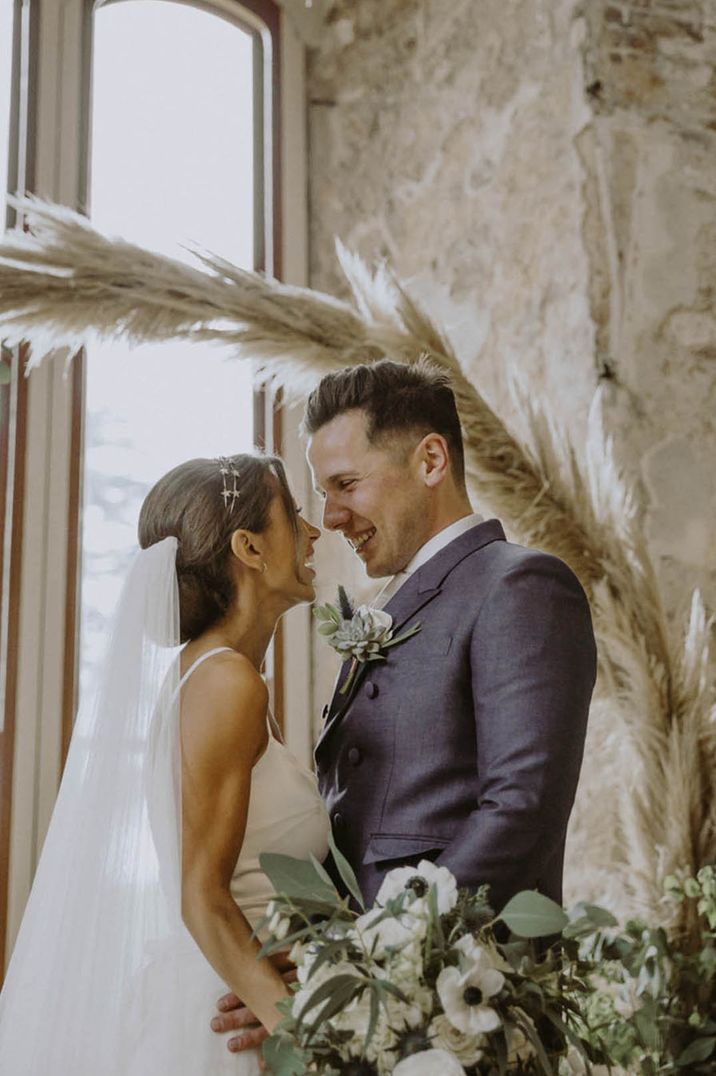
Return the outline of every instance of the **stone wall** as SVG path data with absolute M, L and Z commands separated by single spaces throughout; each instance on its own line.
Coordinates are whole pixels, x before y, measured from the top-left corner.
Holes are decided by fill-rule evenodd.
M 342 291 L 332 246 L 336 235 L 370 261 L 385 257 L 448 330 L 474 381 L 506 420 L 519 423 L 507 386 L 512 370 L 526 378 L 532 392 L 545 400 L 579 443 L 596 386 L 605 386 L 606 416 L 621 458 L 640 486 L 645 526 L 671 613 L 678 614 L 693 585 L 702 587 L 712 608 L 716 608 L 716 318 L 713 311 L 716 280 L 716 6 L 712 0 L 390 0 L 333 0 L 321 46 L 308 57 L 311 284 L 323 290 Z M 587 775 L 577 825 L 587 835 L 591 824 L 584 802 L 601 787 L 595 775 Z M 355 580 L 353 563 L 332 545 L 333 571 Z M 319 692 L 329 688 L 325 668 L 317 670 Z

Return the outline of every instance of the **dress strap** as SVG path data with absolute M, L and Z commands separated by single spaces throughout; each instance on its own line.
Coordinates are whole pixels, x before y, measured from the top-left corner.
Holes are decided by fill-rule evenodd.
M 185 684 L 194 671 L 205 661 L 216 654 L 222 652 L 229 652 L 233 649 L 225 646 L 211 649 L 198 657 L 185 672 L 181 678 L 175 692 L 178 693 Z

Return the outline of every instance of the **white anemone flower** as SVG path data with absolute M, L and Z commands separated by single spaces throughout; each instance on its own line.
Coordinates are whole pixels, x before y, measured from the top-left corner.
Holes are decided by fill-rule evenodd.
M 438 866 L 427 860 L 421 860 L 417 867 L 401 867 L 390 871 L 385 877 L 376 897 L 376 903 L 384 906 L 389 901 L 401 895 L 406 889 L 414 891 L 415 897 L 409 906 L 412 914 L 425 912 L 426 903 L 424 899 L 430 886 L 436 886 L 438 911 L 440 915 L 445 914 L 453 909 L 457 901 L 457 885 L 454 877 L 447 868 Z
M 452 1054 L 442 1049 L 432 1049 L 413 1054 L 400 1061 L 393 1070 L 393 1076 L 464 1076 L 465 1069 Z
M 495 1030 L 500 1026 L 501 1020 L 498 1014 L 487 1002 L 500 992 L 505 981 L 504 974 L 495 968 L 486 949 L 480 946 L 471 961 L 469 968 L 464 973 L 454 967 L 446 967 L 439 974 L 436 986 L 438 994 L 446 1016 L 454 1026 L 465 1033 L 482 1034 Z
M 479 942 L 470 934 L 465 934 L 451 944 L 456 949 L 462 954 L 460 960 L 461 970 L 466 970 L 471 964 L 484 958 L 481 954 L 487 954 L 492 966 L 503 972 L 511 972 L 511 967 L 501 954 L 494 944 Z

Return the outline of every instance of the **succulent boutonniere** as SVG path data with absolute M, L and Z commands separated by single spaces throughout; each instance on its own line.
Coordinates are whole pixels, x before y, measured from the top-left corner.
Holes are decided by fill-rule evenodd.
M 393 618 L 382 610 L 365 605 L 354 608 L 343 587 L 338 587 L 338 605 L 327 603 L 313 608 L 314 615 L 319 622 L 318 631 L 340 655 L 342 660 L 353 659 L 349 674 L 339 693 L 343 695 L 349 690 L 359 665 L 369 661 L 386 660 L 385 651 L 403 642 L 421 630 L 421 624 L 417 623 L 397 637 L 393 637 Z

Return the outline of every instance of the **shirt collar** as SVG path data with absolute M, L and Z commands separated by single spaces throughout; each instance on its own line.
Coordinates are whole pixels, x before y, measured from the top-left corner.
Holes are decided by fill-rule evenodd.
M 426 542 L 416 553 L 401 574 L 411 575 L 426 563 L 435 555 L 457 538 L 479 524 L 483 522 L 483 517 L 475 512 L 447 526 Z
M 407 580 L 410 576 L 430 560 L 434 556 L 458 537 L 485 521 L 481 514 L 471 513 L 446 527 L 431 538 L 419 549 L 405 568 L 388 579 L 374 599 L 373 604 L 381 609 L 387 603 Z

